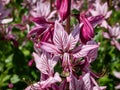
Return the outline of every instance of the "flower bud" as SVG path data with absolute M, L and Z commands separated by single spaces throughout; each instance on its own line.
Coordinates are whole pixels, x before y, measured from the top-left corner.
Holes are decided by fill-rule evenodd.
M 57 0 L 56 3 L 56 7 L 59 13 L 60 17 L 63 21 L 69 16 L 70 12 L 70 6 L 71 2 L 68 0 Z
M 91 40 L 94 36 L 94 32 L 93 27 L 86 17 L 82 15 L 80 17 L 81 23 L 83 23 L 83 26 L 81 27 L 80 34 L 80 38 L 82 43 L 86 44 L 86 42 Z
M 33 58 L 32 61 L 31 59 L 28 63 L 28 66 L 32 66 L 34 62 Z
M 14 86 L 11 82 L 8 84 L 8 86 L 11 90 Z

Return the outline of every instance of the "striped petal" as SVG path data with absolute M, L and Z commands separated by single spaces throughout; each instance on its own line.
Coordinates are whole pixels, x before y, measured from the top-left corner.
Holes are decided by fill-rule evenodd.
M 66 32 L 60 23 L 56 21 L 55 23 L 55 27 L 54 32 L 53 41 L 56 47 L 57 45 L 58 49 L 64 49 L 66 45 L 68 36 L 67 32 Z
M 73 55 L 75 58 L 79 58 L 87 56 L 87 54 L 88 54 L 90 50 L 92 50 L 99 47 L 97 46 L 99 45 L 84 45 L 81 47 L 80 45 L 81 48 L 78 52 L 73 54 Z
M 57 58 L 55 57 L 52 59 L 51 60 L 48 54 L 44 52 L 41 56 L 39 56 L 35 53 L 33 53 L 34 59 L 35 59 L 36 67 L 44 74 L 51 75 L 49 74 L 53 73 L 53 69 L 54 67 L 57 63 Z
M 68 42 L 67 43 L 66 48 L 70 50 L 74 48 L 77 43 L 79 39 L 80 28 L 82 25 L 81 23 L 80 26 L 78 24 L 76 27 L 70 34 L 68 38 Z
M 45 50 L 47 52 L 54 54 L 60 54 L 61 52 L 55 45 L 44 42 L 41 42 L 41 49 Z

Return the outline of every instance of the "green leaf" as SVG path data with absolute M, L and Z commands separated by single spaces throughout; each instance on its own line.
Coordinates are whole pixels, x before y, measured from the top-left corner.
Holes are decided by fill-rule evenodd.
M 10 82 L 14 84 L 20 81 L 19 77 L 17 76 L 19 75 L 14 74 L 12 78 L 10 80 L 12 81 Z

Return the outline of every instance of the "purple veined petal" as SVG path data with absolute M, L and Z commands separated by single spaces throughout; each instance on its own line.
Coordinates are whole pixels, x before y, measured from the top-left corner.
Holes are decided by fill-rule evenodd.
M 49 69 L 50 67 L 50 72 L 53 73 L 54 68 L 57 63 L 57 62 L 59 58 L 59 56 L 53 56 L 53 58 L 52 59 L 48 59 Z
M 45 50 L 47 52 L 57 55 L 57 54 L 61 54 L 61 52 L 55 45 L 43 42 L 41 42 L 41 46 L 40 44 L 41 49 Z
M 103 4 L 101 10 L 103 15 L 106 16 L 108 9 L 108 7 L 107 2 Z M 102 10 L 103 9 L 105 10 Z
M 112 10 L 108 12 L 107 13 L 105 17 L 106 19 L 109 18 L 112 13 Z
M 40 82 L 37 82 L 31 85 L 24 89 L 27 90 L 43 90 L 41 87 Z
M 93 90 L 106 90 L 107 86 L 99 86 L 98 84 L 92 76 L 91 79 L 91 80 L 94 85 L 93 88 Z
M 48 75 L 49 73 L 49 68 L 47 58 L 45 54 L 43 54 L 40 56 L 39 56 L 35 53 L 33 53 L 34 58 L 36 65 L 37 69 L 38 69 L 43 73 Z
M 87 54 L 88 54 L 90 50 L 92 50 L 99 47 L 97 46 L 99 45 L 84 45 L 81 47 L 80 45 L 81 49 L 77 52 L 72 55 L 76 58 L 79 58 L 87 56 Z
M 102 32 L 103 37 L 109 39 L 110 39 L 110 35 L 106 32 Z
M 104 16 L 105 20 L 106 19 L 111 15 L 111 12 L 108 11 L 108 7 L 107 2 L 103 4 L 101 4 L 100 0 L 96 0 L 96 4 L 95 2 L 94 7 L 96 9 L 90 9 L 90 14 L 91 12 L 92 16 L 100 15 Z M 101 8 L 100 9 L 100 7 L 101 7 Z
M 94 85 L 93 90 L 105 90 L 107 88 L 105 87 L 99 87 L 95 86 Z
M 71 0 L 71 5 L 72 3 L 71 8 L 71 10 L 76 9 L 76 10 L 80 10 L 84 4 L 84 1 L 82 0 Z
M 5 5 L 9 4 L 10 0 L 1 0 L 2 4 Z
M 38 16 L 40 13 L 42 17 L 43 16 L 47 18 L 50 12 L 50 3 L 48 2 L 44 2 L 44 3 L 40 1 L 37 3 L 38 11 Z
M 73 31 L 72 31 L 68 37 L 68 41 L 66 45 L 67 50 L 69 50 L 73 49 L 76 45 L 79 39 L 79 37 L 80 29 L 83 24 L 79 24 L 81 25 L 77 25 Z
M 106 20 L 103 20 L 102 24 L 99 26 L 106 28 L 107 30 L 108 24 Z
M 108 31 L 111 37 L 112 35 L 113 37 L 113 32 L 114 34 L 112 27 L 108 25 L 107 29 L 108 27 Z
M 42 2 L 42 0 L 39 0 L 37 3 L 35 8 L 32 9 L 34 10 L 31 10 L 30 14 L 34 17 L 43 17 L 47 18 L 50 12 L 50 3 L 48 2 Z
M 25 23 L 30 19 L 29 16 L 25 15 L 23 15 L 22 18 L 21 22 L 24 23 Z
M 21 24 L 15 24 L 14 26 L 19 29 L 22 30 L 26 30 L 27 27 L 25 25 Z
M 42 34 L 44 31 L 46 29 L 40 26 L 36 27 L 35 27 L 31 30 L 29 32 L 27 36 L 29 37 L 35 34 L 36 36 L 37 33 Z
M 116 25 L 114 27 L 108 26 L 108 30 L 111 37 L 117 39 L 119 39 L 120 35 L 120 27 L 118 23 L 116 23 Z
M 11 11 L 11 9 L 6 9 L 8 10 L 3 9 L 1 10 L 1 14 L 0 18 L 6 18 L 8 15 L 9 17 L 9 15 Z
M 98 12 L 95 11 L 90 9 L 90 14 L 91 12 L 92 16 L 94 16 L 98 15 Z
M 63 80 L 59 86 L 59 90 L 66 90 L 67 81 L 65 79 L 64 82 Z
M 16 40 L 16 37 L 12 34 L 7 34 L 7 36 L 6 34 L 4 38 L 8 40 Z M 8 33 L 9 33 L 9 32 L 8 31 Z M 10 33 L 11 33 L 11 32 L 10 31 Z
M 58 12 L 55 10 L 51 12 L 47 18 L 48 19 L 50 19 Z
M 37 17 L 33 18 L 30 20 L 39 25 L 41 25 L 48 23 L 47 22 L 45 18 L 43 17 Z
M 100 4 L 100 0 L 96 0 L 94 4 L 94 5 L 97 11 L 98 10 L 101 9 L 98 7 L 102 6 Z
M 82 85 L 80 81 L 82 80 L 77 80 L 77 79 L 74 75 L 70 74 L 71 81 L 69 83 L 69 90 L 82 90 Z
M 101 24 L 104 19 L 105 18 L 101 15 L 96 15 L 98 16 L 93 16 L 88 18 L 88 19 L 94 28 L 99 24 Z
M 54 32 L 51 26 L 48 28 L 47 28 L 43 34 L 41 41 L 42 42 L 46 42 L 50 40 L 51 40 L 50 43 L 53 39 L 53 32 Z
M 120 44 L 117 40 L 113 40 L 115 46 L 120 52 Z
M 120 27 L 119 23 L 116 23 L 114 27 L 110 28 L 111 33 L 112 31 L 111 36 L 112 36 L 116 38 L 117 39 L 119 39 L 120 37 Z M 109 29 L 109 28 L 108 27 L 108 29 Z
M 97 57 L 98 53 L 98 48 L 97 48 L 90 50 L 90 51 L 87 56 L 89 59 L 89 63 L 93 62 Z M 88 40 L 87 45 L 98 45 L 95 41 L 91 40 L 93 41 L 89 41 Z
M 57 64 L 58 57 L 56 56 L 53 57 L 53 59 L 50 59 L 50 57 L 48 53 L 44 52 L 43 53 L 40 57 L 35 53 L 33 53 L 34 58 L 35 58 L 36 67 L 44 74 L 51 75 L 54 73 L 54 69 L 53 71 L 55 65 Z
M 67 67 L 68 68 L 70 64 L 69 54 L 68 53 L 64 53 L 63 57 L 62 66 L 62 67 L 66 68 Z
M 51 90 L 59 90 L 59 88 L 58 84 L 54 84 L 56 83 L 52 84 L 51 88 L 53 89 Z
M 56 21 L 55 23 L 55 27 L 54 32 L 53 41 L 56 47 L 57 45 L 58 49 L 63 49 L 61 50 L 65 49 L 66 43 L 67 43 L 68 35 L 67 33 L 59 22 Z
M 120 72 L 114 71 L 113 73 L 116 78 L 120 79 Z
M 82 90 L 91 90 L 92 86 L 91 85 L 90 73 L 86 73 L 83 77 L 82 79 L 84 84 L 83 88 L 85 88 Z
M 41 73 L 40 77 L 40 81 L 44 81 L 48 79 L 50 77 L 46 74 Z
M 57 82 L 61 82 L 62 81 L 58 73 L 56 72 L 54 76 L 55 77 L 49 77 L 47 80 L 43 81 L 40 82 L 41 86 L 41 88 L 45 88 L 51 86 L 49 85 L 53 84 Z
M 72 50 L 73 55 L 74 54 L 80 51 L 83 45 L 81 43 L 79 46 Z

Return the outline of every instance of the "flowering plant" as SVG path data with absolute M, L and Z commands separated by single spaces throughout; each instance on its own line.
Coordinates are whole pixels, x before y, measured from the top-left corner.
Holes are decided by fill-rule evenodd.
M 119 78 L 119 68 L 120 68 L 119 61 L 120 56 L 119 55 L 120 46 L 119 41 L 120 36 L 119 5 L 119 1 L 115 1 L 109 0 L 102 2 L 102 0 L 1 0 L 0 7 L 0 58 L 0 89 L 5 90 L 9 89 L 12 90 L 24 89 L 27 90 L 103 90 L 107 89 L 110 90 L 119 89 L 119 81 L 116 79 Z M 118 72 L 112 72 L 117 70 Z

